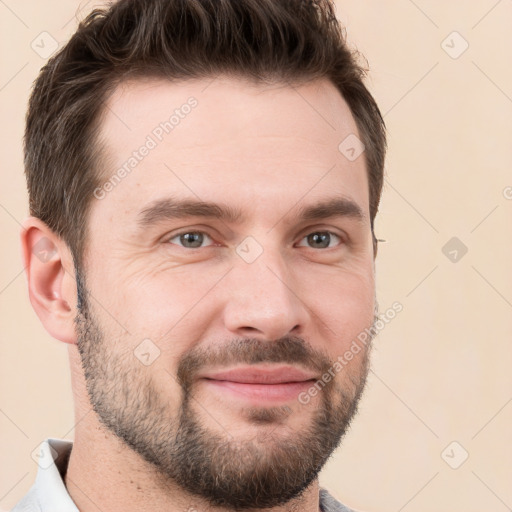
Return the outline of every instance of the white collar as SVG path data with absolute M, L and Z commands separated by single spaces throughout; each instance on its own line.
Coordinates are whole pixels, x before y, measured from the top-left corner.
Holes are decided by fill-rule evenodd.
M 35 457 L 39 466 L 36 479 L 29 491 L 16 505 L 11 512 L 79 512 L 79 510 L 69 494 L 64 483 L 62 475 L 66 473 L 73 442 L 65 439 L 47 438 L 40 445 Z

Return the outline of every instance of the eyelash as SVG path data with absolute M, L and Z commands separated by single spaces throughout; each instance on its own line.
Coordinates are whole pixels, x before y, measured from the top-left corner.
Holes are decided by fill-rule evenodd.
M 344 244 L 345 242 L 343 236 L 328 230 L 316 230 L 308 233 L 302 237 L 300 241 L 306 239 L 309 235 L 316 234 L 328 234 L 331 236 L 337 237 L 340 241 L 340 242 L 336 247 Z M 175 234 L 171 237 L 166 239 L 169 244 L 172 240 L 186 234 L 201 234 L 205 235 L 213 241 L 212 237 L 203 231 L 187 230 Z M 185 249 L 191 250 L 198 249 L 203 249 L 204 247 L 199 247 L 191 248 L 182 246 L 184 245 L 172 244 Z M 333 249 L 333 247 L 320 248 L 323 249 Z M 310 248 L 315 250 L 314 248 L 308 247 Z M 211 246 L 206 246 L 207 247 Z

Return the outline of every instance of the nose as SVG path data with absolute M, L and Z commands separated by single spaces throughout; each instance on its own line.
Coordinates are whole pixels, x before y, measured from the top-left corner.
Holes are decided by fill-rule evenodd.
M 279 257 L 262 256 L 250 264 L 243 261 L 236 262 L 225 285 L 227 296 L 224 311 L 224 325 L 226 329 L 240 337 L 253 337 L 268 340 L 275 340 L 287 335 L 301 335 L 308 321 L 310 314 L 301 295 L 300 283 L 293 277 L 293 273 L 288 270 L 284 261 Z

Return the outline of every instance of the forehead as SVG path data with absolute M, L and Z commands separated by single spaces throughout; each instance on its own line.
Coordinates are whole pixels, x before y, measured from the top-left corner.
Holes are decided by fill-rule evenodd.
M 296 119 L 308 120 L 312 128 L 325 125 L 334 130 L 347 129 L 351 132 L 358 131 L 355 122 L 347 104 L 332 82 L 327 79 L 319 79 L 300 85 L 281 82 L 266 84 L 253 82 L 243 77 L 220 75 L 215 77 L 200 79 L 177 80 L 173 81 L 149 77 L 128 80 L 120 83 L 115 89 L 106 102 L 106 117 L 103 124 L 103 133 L 117 132 L 122 126 L 128 134 L 134 127 L 130 122 L 140 122 L 140 128 L 148 129 L 153 127 L 153 121 L 161 122 L 167 119 L 192 97 L 197 100 L 199 108 L 194 108 L 195 118 L 200 111 L 203 116 L 210 115 L 216 117 L 218 127 L 224 130 L 236 129 L 247 121 L 260 124 L 267 120 L 266 128 L 278 129 L 284 125 L 289 128 L 288 119 L 281 117 L 281 112 L 290 114 L 293 109 Z M 215 138 L 216 130 L 206 130 L 200 135 Z M 281 106 L 276 112 L 276 105 Z M 297 133 L 301 129 L 297 126 Z
M 100 141 L 104 143 L 107 158 L 101 185 L 107 185 L 104 199 L 93 206 L 91 211 L 112 216 L 127 215 L 143 208 L 145 204 L 166 195 L 194 197 L 204 200 L 236 203 L 236 207 L 280 205 L 288 207 L 306 195 L 308 199 L 334 192 L 353 198 L 364 210 L 368 207 L 368 185 L 363 155 L 352 162 L 340 152 L 339 145 L 349 136 L 359 135 L 356 123 L 345 100 L 329 80 L 319 80 L 298 86 L 284 84 L 256 85 L 240 78 L 220 77 L 176 82 L 152 79 L 123 82 L 107 101 L 100 129 Z

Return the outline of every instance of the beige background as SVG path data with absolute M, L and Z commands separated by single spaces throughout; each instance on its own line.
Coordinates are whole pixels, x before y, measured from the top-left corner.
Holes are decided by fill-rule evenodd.
M 512 171 L 512 66 L 512 0 L 435 1 L 417 0 L 354 0 L 337 2 L 339 19 L 346 25 L 349 41 L 367 56 L 371 70 L 370 87 L 381 108 L 390 133 L 384 194 L 376 228 L 377 237 L 383 239 L 377 260 L 377 293 L 382 313 L 397 300 L 405 309 L 379 334 L 367 391 L 352 429 L 321 475 L 321 483 L 347 505 L 369 512 L 468 512 L 484 510 L 503 512 L 512 508 L 512 377 Z M 0 508 L 9 509 L 31 486 L 38 468 L 30 455 L 44 437 L 74 437 L 73 411 L 66 347 L 45 332 L 29 303 L 18 242 L 19 224 L 28 213 L 22 163 L 21 137 L 30 87 L 44 61 L 30 46 L 44 30 L 62 45 L 74 30 L 77 19 L 99 3 L 67 0 L 28 1 L 1 0 L 0 5 L 1 38 L 0 101 L 2 110 L 0 214 L 2 246 L 0 272 Z M 453 263 L 441 250 L 455 236 L 469 251 Z M 449 467 L 461 462 L 465 450 L 470 456 L 457 470 Z M 458 444 L 443 453 L 446 447 L 455 440 Z M 469 48 L 454 59 L 468 41 Z

